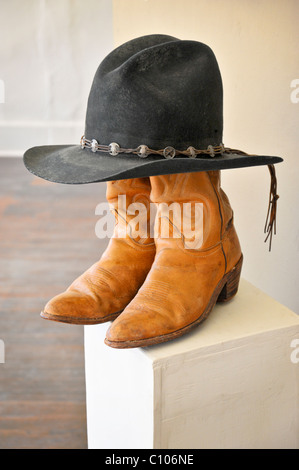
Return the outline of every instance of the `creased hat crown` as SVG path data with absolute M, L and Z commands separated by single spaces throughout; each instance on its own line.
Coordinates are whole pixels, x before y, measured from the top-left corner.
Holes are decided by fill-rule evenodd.
M 223 116 L 222 80 L 216 59 L 211 49 L 204 44 L 195 41 L 179 40 L 173 37 L 164 35 L 150 35 L 130 41 L 119 47 L 107 56 L 100 65 L 95 75 L 89 96 L 86 117 L 85 137 L 90 140 L 95 139 L 104 146 L 116 141 L 122 148 L 135 148 L 142 144 L 154 149 L 160 149 L 169 146 L 179 149 L 185 149 L 189 146 L 205 149 L 210 145 L 218 145 L 222 142 Z
M 101 62 L 95 74 L 87 105 L 85 132 L 81 131 L 76 142 L 71 144 L 34 146 L 24 153 L 24 163 L 27 169 L 36 175 L 47 180 L 67 184 L 81 184 L 169 174 L 217 170 L 274 164 L 283 161 L 281 156 L 250 154 L 223 143 L 223 96 L 221 75 L 214 53 L 206 44 L 190 40 L 182 40 L 166 35 L 147 35 L 127 42 L 114 50 Z M 276 185 L 271 183 L 271 193 L 276 191 Z M 270 215 L 271 224 L 275 219 Z

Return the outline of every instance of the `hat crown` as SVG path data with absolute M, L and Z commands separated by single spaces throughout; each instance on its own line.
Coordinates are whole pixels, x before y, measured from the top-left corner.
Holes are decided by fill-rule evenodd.
M 89 96 L 86 117 L 85 135 L 87 139 L 95 139 L 103 145 L 108 145 L 112 142 L 117 142 L 122 148 L 135 148 L 142 144 L 154 149 L 160 149 L 169 146 L 182 150 L 190 146 L 205 149 L 209 145 L 218 145 L 222 142 L 223 120 L 223 97 L 221 76 L 215 56 L 209 47 L 200 42 L 179 40 L 173 37 L 164 35 L 150 35 L 127 42 L 110 53 L 99 66 L 95 75 Z

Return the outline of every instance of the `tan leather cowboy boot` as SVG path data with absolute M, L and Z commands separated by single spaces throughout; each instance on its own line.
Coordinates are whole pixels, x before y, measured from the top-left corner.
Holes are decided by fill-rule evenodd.
M 201 203 L 203 219 L 202 229 L 197 231 L 197 246 L 191 243 L 190 231 L 178 227 L 179 217 L 173 217 L 169 211 L 168 222 L 172 228 L 172 234 L 179 234 L 179 238 L 165 237 L 161 233 L 161 223 L 158 224 L 158 232 L 155 236 L 156 246 L 156 257 L 151 269 L 143 285 L 136 296 L 123 312 L 112 324 L 107 332 L 105 343 L 111 347 L 124 348 L 154 345 L 176 338 L 188 332 L 206 318 L 217 301 L 228 301 L 237 293 L 242 263 L 242 253 L 233 222 L 233 212 L 227 197 L 220 187 L 220 171 L 211 171 L 150 177 L 152 188 L 151 198 L 156 204 L 177 202 L 182 209 L 184 203 Z M 195 210 L 190 220 L 195 225 Z M 161 218 L 167 217 L 163 208 Z
M 113 235 L 107 247 L 100 260 L 74 281 L 68 289 L 48 302 L 40 316 L 46 319 L 75 324 L 92 324 L 101 323 L 116 318 L 125 307 L 133 298 L 144 281 L 154 259 L 155 253 L 155 246 L 154 241 L 150 236 L 150 178 L 135 178 L 137 179 L 120 180 L 108 182 L 106 196 L 115 217 L 115 226 Z M 142 203 L 146 209 L 144 219 L 137 228 L 131 225 L 136 214 L 129 215 L 128 210 L 135 203 Z M 125 196 L 125 207 L 120 206 L 118 196 Z

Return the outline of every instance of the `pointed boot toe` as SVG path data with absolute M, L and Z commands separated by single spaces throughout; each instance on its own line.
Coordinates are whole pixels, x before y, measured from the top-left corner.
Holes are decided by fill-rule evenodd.
M 139 322 L 134 318 L 129 322 L 127 316 L 116 319 L 110 326 L 106 334 L 105 344 L 111 347 L 120 349 L 127 348 L 132 346 L 137 347 L 140 339 L 146 336 L 144 321 Z
M 121 349 L 140 347 L 144 347 L 157 344 L 171 339 L 176 326 L 170 313 L 165 314 L 165 311 L 161 311 L 156 305 L 149 304 L 145 304 L 141 298 L 142 293 L 139 293 L 122 313 L 110 326 L 106 334 L 105 344 L 111 347 Z
M 143 346 L 144 338 L 146 338 L 151 335 L 147 327 L 148 323 L 144 320 L 146 315 L 138 315 L 132 310 L 124 309 L 124 315 L 120 315 L 110 326 L 106 334 L 105 344 L 111 347 L 120 349 Z
M 44 309 L 41 313 L 41 317 L 45 319 L 66 323 L 83 325 L 81 324 L 96 324 L 115 319 L 121 312 L 117 312 L 107 313 L 108 309 L 107 308 L 103 309 L 104 313 L 99 310 L 99 306 L 96 300 L 91 296 L 75 291 L 67 291 L 56 296 L 48 302 Z

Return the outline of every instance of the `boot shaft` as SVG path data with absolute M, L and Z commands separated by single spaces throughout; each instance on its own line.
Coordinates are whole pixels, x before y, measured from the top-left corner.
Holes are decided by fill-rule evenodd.
M 170 235 L 180 232 L 182 238 L 190 239 L 190 233 L 184 229 L 184 221 L 183 219 L 191 213 L 191 219 L 185 226 L 189 226 L 192 232 L 198 225 L 195 220 L 196 216 L 200 218 L 199 207 L 201 207 L 202 224 L 200 228 L 201 232 L 197 232 L 198 242 L 196 248 L 204 250 L 208 249 L 218 244 L 222 239 L 233 217 L 233 212 L 227 196 L 221 188 L 220 171 L 189 173 L 150 177 L 151 185 L 151 200 L 158 205 L 158 216 L 160 216 L 160 228 L 156 226 L 156 230 L 161 238 L 161 220 L 168 220 L 171 230 Z M 173 212 L 166 216 L 164 203 L 169 206 L 173 204 L 178 204 L 182 210 L 174 216 Z
M 155 243 L 151 237 L 150 222 L 151 224 L 150 213 L 150 194 L 151 188 L 149 178 L 135 178 L 133 179 L 110 181 L 106 183 L 106 198 L 109 204 L 111 212 L 115 215 L 115 226 L 113 238 L 121 238 L 133 241 L 135 243 L 146 245 Z

